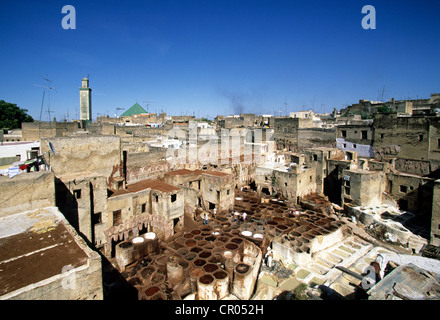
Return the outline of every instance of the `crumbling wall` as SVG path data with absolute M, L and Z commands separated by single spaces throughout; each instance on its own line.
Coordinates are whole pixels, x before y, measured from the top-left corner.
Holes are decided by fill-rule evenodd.
M 301 151 L 306 148 L 325 147 L 336 147 L 335 138 L 335 128 L 328 129 L 318 128 L 310 128 L 304 129 L 299 128 L 298 131 L 298 149 Z
M 388 179 L 391 183 L 391 187 L 390 194 L 398 201 L 400 209 L 410 211 L 415 213 L 417 212 L 426 214 L 430 214 L 432 207 L 431 205 L 433 197 L 433 191 L 432 187 L 433 183 L 432 179 L 424 178 L 420 176 L 396 173 L 388 173 Z
M 86 136 L 60 137 L 43 139 L 41 146 L 42 153 L 47 154 L 46 159 L 57 177 L 79 173 L 92 172 L 105 177 L 111 177 L 114 166 L 120 165 L 121 157 L 121 151 L 120 138 L 116 136 L 92 135 L 84 135 Z M 51 142 L 54 147 L 56 154 L 49 150 L 48 142 Z
M 146 152 L 138 152 L 134 153 L 130 152 L 127 153 L 126 174 L 127 183 L 135 183 L 147 179 L 156 179 L 162 177 L 165 172 L 169 171 L 172 167 L 170 162 L 166 161 L 166 149 L 160 148 L 152 148 Z
M 398 117 L 392 114 L 376 114 L 374 121 L 374 150 L 376 159 L 380 159 L 386 156 L 396 156 L 399 158 L 418 160 L 427 160 L 429 153 L 429 121 L 423 117 Z

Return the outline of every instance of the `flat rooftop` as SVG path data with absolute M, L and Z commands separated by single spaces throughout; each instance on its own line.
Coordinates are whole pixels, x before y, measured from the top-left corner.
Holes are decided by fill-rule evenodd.
M 57 207 L 47 207 L 40 209 L 27 211 L 0 218 L 0 297 L 19 289 L 39 282 L 63 273 L 63 268 L 70 265 L 75 268 L 88 264 L 89 257 L 75 237 L 73 229 L 67 222 L 59 211 Z
M 196 170 L 180 169 L 178 170 L 170 171 L 165 174 L 166 175 L 172 176 L 185 175 L 195 175 L 204 174 L 216 176 L 226 176 L 230 174 L 219 171 L 212 171 Z
M 159 191 L 164 192 L 172 192 L 180 190 L 180 188 L 174 186 L 166 183 L 160 180 L 150 179 L 146 179 L 148 180 L 143 180 L 133 184 L 127 185 L 125 189 L 117 190 L 112 190 L 113 192 L 111 196 L 109 197 L 125 194 L 137 192 L 150 188 L 150 189 Z

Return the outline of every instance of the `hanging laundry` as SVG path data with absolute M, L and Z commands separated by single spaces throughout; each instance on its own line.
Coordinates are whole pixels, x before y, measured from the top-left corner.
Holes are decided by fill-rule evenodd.
M 12 178 L 20 173 L 19 171 L 19 167 L 18 166 L 16 167 L 11 166 L 10 168 L 9 166 L 8 172 L 9 178 Z

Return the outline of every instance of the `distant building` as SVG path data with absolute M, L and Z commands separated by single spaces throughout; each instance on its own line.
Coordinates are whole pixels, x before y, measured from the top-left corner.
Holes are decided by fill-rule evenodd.
M 121 115 L 120 117 L 130 117 L 134 115 L 145 114 L 147 114 L 147 111 L 144 109 L 136 102 L 136 103 L 122 114 Z
M 80 120 L 85 120 L 92 121 L 91 97 L 91 93 L 92 89 L 89 86 L 89 81 L 86 77 L 82 79 L 82 87 L 79 88 L 80 94 Z

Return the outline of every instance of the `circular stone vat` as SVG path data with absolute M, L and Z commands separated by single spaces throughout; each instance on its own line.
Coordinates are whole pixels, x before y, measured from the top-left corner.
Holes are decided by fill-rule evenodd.
M 202 276 L 199 279 L 199 281 L 203 284 L 207 285 L 213 282 L 214 280 L 213 276 L 209 275 L 210 274 L 206 274 Z
M 151 287 L 145 290 L 145 292 L 144 292 L 147 297 L 151 297 L 152 296 L 161 290 L 160 289 L 160 288 L 156 286 L 152 286 L 154 287 Z
M 208 273 L 208 272 L 210 273 L 215 271 L 218 270 L 218 266 L 217 265 L 212 263 L 209 263 L 203 266 L 203 270 Z
M 153 267 L 149 267 L 151 266 L 147 267 L 146 267 L 140 271 L 140 275 L 145 279 L 149 279 L 149 277 L 157 270 Z
M 186 270 L 188 268 L 189 264 L 187 262 L 183 261 L 179 262 L 179 265 L 184 269 L 182 270 Z
M 133 246 L 133 244 L 131 242 L 127 241 L 126 242 L 120 243 L 119 246 L 121 248 L 126 249 Z
M 194 260 L 197 256 L 197 254 L 193 252 L 188 253 L 186 256 L 185 254 L 185 258 L 187 261 L 191 261 Z
M 209 236 L 205 238 L 205 240 L 211 242 L 216 240 L 216 237 L 214 236 Z
M 222 270 L 218 270 L 220 271 L 217 271 L 213 274 L 216 279 L 224 279 L 228 276 L 226 272 Z
M 187 240 L 185 243 L 185 246 L 190 247 L 194 247 L 197 243 L 197 241 L 192 239 L 191 240 Z
M 193 231 L 192 229 L 191 234 L 196 235 L 198 235 L 203 231 L 196 229 L 194 230 Z
M 224 258 L 227 259 L 233 258 L 231 257 L 233 256 L 231 251 L 224 251 L 223 254 Z
M 132 278 L 129 280 L 128 281 L 129 284 L 133 286 L 136 285 L 141 285 L 142 283 L 142 282 L 139 278 L 135 277 L 133 278 Z
M 199 257 L 205 259 L 210 257 L 211 255 L 211 253 L 207 251 L 203 251 L 199 253 Z
M 252 236 L 252 232 L 247 230 L 245 230 L 241 232 L 242 235 L 246 237 L 250 237 Z
M 233 243 L 229 243 L 225 245 L 225 249 L 226 248 L 230 250 L 236 250 L 238 247 L 239 246 Z
M 217 239 L 217 240 L 225 242 L 229 241 L 228 240 L 228 238 L 223 236 L 222 236 Z
M 136 237 L 132 239 L 132 242 L 135 244 L 143 243 L 145 240 L 143 237 Z
M 149 232 L 145 234 L 144 233 L 143 237 L 148 240 L 153 240 L 157 238 L 155 237 L 157 237 L 155 232 Z
M 239 273 L 244 274 L 248 272 L 250 267 L 249 265 L 241 263 L 240 263 L 236 265 L 235 270 Z
M 206 264 L 206 261 L 203 259 L 197 259 L 193 261 L 193 262 L 195 266 L 200 267 Z
M 193 238 L 194 235 L 190 233 L 187 233 L 183 235 L 183 237 L 189 239 Z
M 188 254 L 188 249 L 184 248 L 180 248 L 177 250 L 177 254 L 178 253 L 183 256 L 186 256 L 184 255 Z
M 264 237 L 264 235 L 259 233 L 255 233 L 253 236 L 254 239 L 263 239 Z
M 238 245 L 242 243 L 243 241 L 243 239 L 234 237 L 235 238 L 233 238 L 229 241 Z
M 190 251 L 195 253 L 199 253 L 199 252 L 203 251 L 203 249 L 199 247 L 193 247 Z

